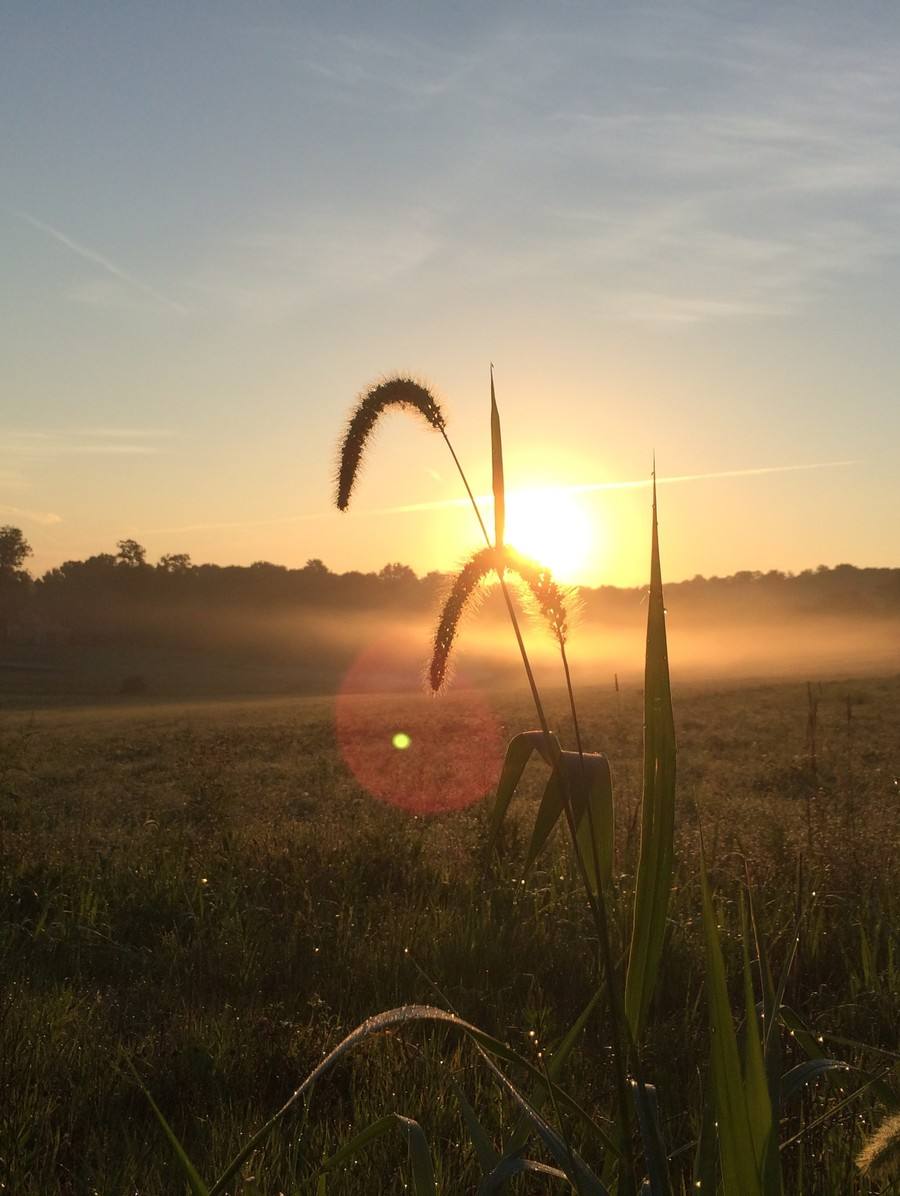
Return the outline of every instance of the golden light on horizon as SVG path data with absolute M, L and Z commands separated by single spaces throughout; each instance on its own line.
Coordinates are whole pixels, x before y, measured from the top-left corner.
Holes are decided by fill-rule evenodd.
M 550 569 L 556 580 L 568 584 L 585 583 L 596 540 L 595 528 L 581 497 L 562 488 L 543 487 L 534 489 L 509 491 L 506 501 L 506 543 Z

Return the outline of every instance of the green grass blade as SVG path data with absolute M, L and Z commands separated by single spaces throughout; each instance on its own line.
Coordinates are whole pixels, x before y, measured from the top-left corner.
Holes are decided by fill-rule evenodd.
M 759 966 L 763 1003 L 764 1022 L 762 1035 L 765 1064 L 772 1111 L 773 1122 L 777 1124 L 780 1116 L 781 1102 L 781 1076 L 783 1068 L 783 1054 L 778 1018 L 779 992 L 783 993 L 783 988 L 776 989 L 763 937 L 760 932 L 748 876 L 747 890 L 749 918 Z M 785 983 L 787 977 L 785 972 L 782 978 Z
M 729 1001 L 724 962 L 706 872 L 702 843 L 700 865 L 706 962 L 706 978 L 710 1027 L 712 1068 L 724 1196 L 765 1196 L 760 1179 L 744 1088 L 740 1059 Z
M 717 1158 L 716 1115 L 714 1087 L 714 1077 L 710 1073 L 703 1094 L 703 1110 L 701 1128 L 694 1157 L 692 1178 L 694 1191 L 715 1196 L 717 1189 Z
M 460 1107 L 464 1124 L 474 1147 L 482 1172 L 487 1175 L 494 1171 L 500 1161 L 500 1156 L 494 1148 L 489 1135 L 472 1108 L 462 1089 L 458 1084 L 454 1083 L 454 1087 Z
M 470 1027 L 468 1036 L 479 1046 L 498 1058 L 522 1068 L 540 1095 L 542 1103 L 549 1094 L 547 1075 L 505 1044 L 481 1031 Z M 585 1109 L 551 1079 L 553 1098 L 559 1108 L 571 1114 L 585 1127 L 590 1138 L 602 1144 L 609 1157 L 617 1159 L 620 1155 L 620 1147 L 607 1130 L 588 1114 Z
M 340 1058 L 369 1037 L 381 1033 L 399 1024 L 428 1021 L 447 1023 L 473 1036 L 480 1033 L 477 1028 L 450 1013 L 432 1006 L 408 1005 L 385 1011 L 368 1019 L 353 1030 L 317 1065 L 279 1110 L 254 1134 L 248 1140 L 210 1189 L 209 1196 L 219 1196 L 252 1152 L 267 1138 L 288 1112 Z
M 534 751 L 542 752 L 546 750 L 543 732 L 539 730 L 518 733 L 508 743 L 491 817 L 488 846 L 488 855 L 495 848 L 502 823 L 530 757 Z
M 585 753 L 582 760 L 576 752 L 565 752 L 563 761 L 569 772 L 573 809 L 577 830 L 576 840 L 592 890 L 596 895 L 600 883 L 608 890 L 612 880 L 615 833 L 614 809 L 611 778 L 608 762 L 603 755 L 596 753 Z M 599 866 L 600 876 L 598 880 L 596 862 Z M 591 813 L 588 818 L 588 805 Z
M 371 1142 L 381 1137 L 395 1128 L 398 1123 L 398 1115 L 392 1113 L 378 1119 L 366 1127 L 341 1147 L 322 1164 L 321 1168 L 322 1172 L 327 1172 L 344 1163 L 349 1161 L 361 1150 Z
M 764 1055 L 764 1049 L 755 1000 L 749 951 L 750 930 L 746 907 L 742 901 L 741 908 L 745 1010 L 745 1032 L 744 1071 L 746 1104 L 759 1174 L 766 1196 L 780 1196 L 782 1189 L 780 1162 L 769 1082 Z
M 546 1068 L 546 1076 L 553 1082 L 558 1080 L 564 1065 L 581 1035 L 602 994 L 602 989 L 598 989 L 568 1031 L 549 1059 Z M 523 1149 L 527 1141 L 530 1130 L 528 1121 L 523 1114 L 507 1146 L 507 1154 L 512 1155 Z M 546 1089 L 532 1095 L 532 1102 L 537 1110 L 540 1111 L 547 1094 Z
M 660 563 L 655 480 L 654 475 L 651 567 L 646 646 L 644 693 L 644 759 L 640 857 L 636 884 L 633 925 L 626 983 L 625 1010 L 632 1037 L 640 1042 L 661 959 L 672 879 L 673 866 L 676 753 Z
M 528 1173 L 569 1182 L 567 1175 L 561 1170 L 536 1161 L 518 1156 L 507 1156 L 482 1181 L 477 1190 L 477 1196 L 489 1196 L 501 1190 L 508 1180 L 519 1174 Z
M 554 769 L 547 781 L 537 813 L 525 865 L 526 872 L 530 869 L 559 819 L 563 809 L 563 789 L 559 773 Z
M 210 1191 L 197 1172 L 183 1147 L 148 1090 L 141 1080 L 130 1059 L 125 1055 L 125 1062 L 134 1079 L 143 1092 L 148 1102 L 173 1150 L 193 1196 L 210 1196 Z
M 437 1192 L 430 1149 L 424 1133 L 420 1125 L 414 1120 L 398 1115 L 398 1120 L 406 1129 L 410 1167 L 413 1181 L 412 1185 L 414 1196 L 436 1196 Z
M 653 1086 L 632 1081 L 632 1089 L 638 1116 L 638 1121 L 648 1173 L 650 1193 L 654 1196 L 673 1196 L 667 1158 L 659 1120 L 656 1092 Z
M 284 1117 L 338 1060 L 368 1038 L 386 1031 L 397 1025 L 422 1022 L 437 1022 L 462 1032 L 481 1048 L 480 1052 L 493 1070 L 498 1071 L 489 1058 L 488 1052 L 524 1068 L 534 1082 L 546 1088 L 546 1081 L 541 1072 L 505 1044 L 455 1015 L 439 1008 L 423 1005 L 408 1005 L 385 1011 L 366 1020 L 349 1033 L 310 1073 L 284 1104 L 244 1145 L 209 1190 L 208 1196 L 219 1196 L 246 1160 L 272 1132 Z M 608 1137 L 592 1118 L 568 1095 L 554 1086 L 553 1093 L 559 1105 L 576 1115 L 600 1141 Z
M 560 756 L 561 767 L 565 770 L 576 828 L 576 843 L 595 894 L 597 890 L 594 845 L 602 881 L 606 886 L 611 881 L 614 845 L 614 815 L 611 779 L 607 759 L 599 753 L 585 753 L 582 759 L 575 751 L 561 751 Z M 554 770 L 547 782 L 535 820 L 526 860 L 526 872 L 531 868 L 563 812 L 564 793 L 561 776 Z M 592 820 L 586 816 L 590 802 Z M 591 841 L 591 825 L 597 844 Z
M 783 1077 L 782 1082 L 783 1098 L 786 1102 L 803 1089 L 805 1085 L 817 1079 L 822 1075 L 836 1070 L 845 1071 L 856 1070 L 844 1061 L 827 1058 L 819 1058 L 804 1061 L 788 1071 Z
M 493 374 L 493 367 L 491 373 L 491 438 L 492 460 L 492 482 L 494 505 L 495 547 L 501 547 L 504 541 L 505 525 L 505 493 L 500 419 L 495 397 Z
M 407 1139 L 410 1166 L 413 1180 L 412 1189 L 416 1196 L 435 1196 L 436 1191 L 431 1157 L 426 1138 L 418 1122 L 399 1114 L 391 1113 L 372 1123 L 353 1138 L 323 1164 L 322 1171 L 327 1172 L 353 1157 L 369 1144 L 398 1127 L 404 1131 Z
M 581 1196 L 609 1196 L 608 1191 L 577 1153 L 545 1120 L 486 1053 L 481 1051 L 485 1062 L 531 1123 L 549 1152 Z

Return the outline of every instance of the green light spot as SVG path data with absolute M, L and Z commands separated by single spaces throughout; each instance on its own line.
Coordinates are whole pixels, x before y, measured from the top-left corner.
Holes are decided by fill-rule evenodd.
M 392 745 L 399 750 L 405 750 L 409 748 L 411 744 L 411 737 L 404 732 L 396 732 L 392 738 Z

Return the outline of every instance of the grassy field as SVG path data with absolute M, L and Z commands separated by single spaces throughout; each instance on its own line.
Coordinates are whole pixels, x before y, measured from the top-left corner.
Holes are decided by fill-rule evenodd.
M 182 1192 L 183 1184 L 145 1098 L 120 1061 L 123 1048 L 203 1172 L 213 1175 L 346 1030 L 376 1011 L 413 1000 L 445 1005 L 526 1053 L 560 1039 L 595 989 L 592 926 L 560 832 L 525 884 L 520 880 L 528 826 L 543 773 L 534 767 L 504 835 L 501 858 L 485 868 L 487 802 L 431 815 L 396 809 L 368 795 L 344 763 L 329 699 L 281 699 L 184 705 L 114 703 L 89 709 L 7 710 L 0 719 L 0 1180 L 14 1196 Z M 792 941 L 798 908 L 806 910 L 785 1001 L 823 1040 L 824 1049 L 900 1086 L 900 935 L 900 678 L 826 683 L 819 701 L 815 770 L 807 746 L 807 693 L 800 684 L 680 688 L 674 694 L 679 750 L 676 886 L 645 1066 L 659 1093 L 664 1132 L 675 1172 L 687 1192 L 708 1052 L 698 871 L 698 818 L 702 821 L 736 1007 L 740 964 L 738 892 L 749 871 L 772 960 L 779 968 Z M 418 1119 L 431 1141 L 441 1192 L 474 1192 L 477 1172 L 452 1085 L 459 1083 L 499 1143 L 517 1116 L 470 1048 L 443 1032 L 411 1030 L 378 1037 L 337 1067 L 256 1159 L 252 1170 L 264 1195 L 313 1193 L 318 1164 L 367 1122 L 392 1111 Z M 853 1072 L 823 1081 L 793 1103 L 781 1139 L 812 1125 L 784 1154 L 787 1192 L 808 1196 L 885 1191 L 858 1179 L 852 1161 L 866 1130 L 886 1112 L 874 1086 L 842 1105 L 866 1078 Z M 641 694 L 586 691 L 581 696 L 586 745 L 610 756 L 618 808 L 616 890 L 623 906 L 631 901 L 641 777 Z M 562 1083 L 598 1120 L 612 1108 L 607 1029 L 601 1008 L 590 1022 Z M 406 1147 L 398 1134 L 329 1178 L 328 1193 L 403 1192 Z M 412 719 L 424 699 L 354 697 L 361 718 L 388 733 Z M 522 693 L 490 696 L 500 740 L 534 723 Z M 458 728 L 468 698 L 450 693 L 427 716 Z M 466 753 L 460 741 L 440 764 L 450 790 Z M 571 740 L 562 692 L 549 694 L 551 721 Z M 587 1162 L 601 1166 L 599 1147 L 571 1128 Z M 550 1190 L 531 1179 L 516 1191 Z

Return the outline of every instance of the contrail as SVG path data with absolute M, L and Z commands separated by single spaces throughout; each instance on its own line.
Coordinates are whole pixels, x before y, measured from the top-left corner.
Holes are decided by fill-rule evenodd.
M 746 477 L 789 472 L 807 471 L 849 466 L 859 464 L 857 460 L 850 459 L 838 461 L 750 468 L 702 473 L 656 477 L 658 485 L 728 478 Z M 617 490 L 649 488 L 653 480 L 648 477 L 642 479 L 561 485 L 535 486 L 535 490 L 547 489 L 558 493 L 578 494 Z M 469 506 L 468 498 L 450 499 L 365 510 L 358 514 L 376 515 L 397 514 Z M 492 495 L 476 495 L 476 501 L 485 504 L 493 503 Z
M 772 466 L 658 477 L 657 485 L 729 478 L 752 477 L 771 474 L 818 470 L 856 465 L 859 461 L 854 459 L 827 462 Z M 199 523 L 175 527 L 148 529 L 135 533 L 140 535 L 174 534 L 184 532 L 278 525 L 333 517 L 335 511 L 323 511 L 246 521 Z M 469 506 L 469 498 L 454 498 L 377 508 L 357 510 L 356 515 L 376 516 L 414 513 Z M 533 487 L 537 490 L 545 489 L 568 494 L 578 494 L 617 490 L 649 488 L 653 480 L 648 478 L 557 486 L 553 485 Z M 492 495 L 478 495 L 475 500 L 480 504 L 489 505 L 493 500 Z
M 123 270 L 107 257 L 71 238 L 58 229 L 24 212 L 19 212 L 20 217 L 33 227 L 43 232 L 79 256 L 99 266 L 112 276 L 183 315 L 189 314 L 187 308 Z

